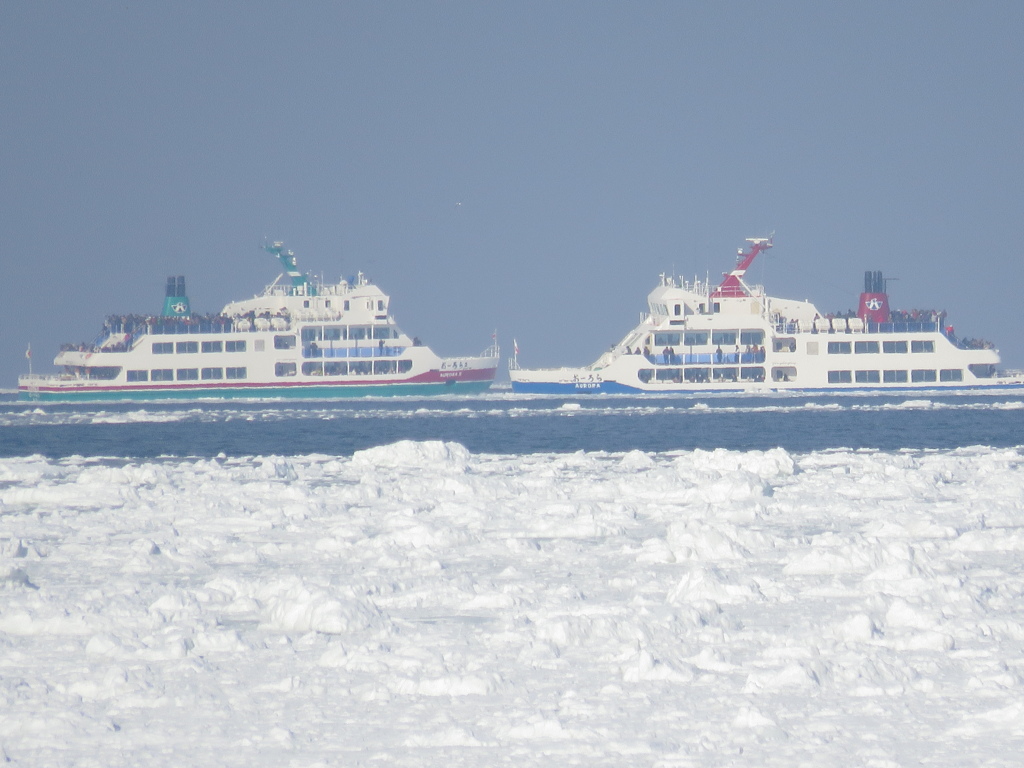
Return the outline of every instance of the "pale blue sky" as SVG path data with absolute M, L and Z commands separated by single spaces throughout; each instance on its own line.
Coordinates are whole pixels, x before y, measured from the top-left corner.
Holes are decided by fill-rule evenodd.
M 0 3 L 0 218 L 4 243 L 0 309 L 0 388 L 14 387 L 31 341 L 35 371 L 48 370 L 60 342 L 92 340 L 107 313 L 159 312 L 166 276 L 185 274 L 195 311 L 216 311 L 229 300 L 251 296 L 278 274 L 277 263 L 256 248 L 264 236 L 286 241 L 304 269 L 334 278 L 362 269 L 390 295 L 397 322 L 444 354 L 477 353 L 496 327 L 506 352 L 516 336 L 526 366 L 589 363 L 633 325 L 661 271 L 715 275 L 729 268 L 744 238 L 776 231 L 776 247 L 751 273 L 775 295 L 813 301 L 825 312 L 854 307 L 867 268 L 885 271 L 894 307 L 946 309 L 960 334 L 995 340 L 1008 367 L 1024 367 L 1024 261 L 1019 254 L 1024 192 L 1024 3 L 622 2 L 180 3 Z

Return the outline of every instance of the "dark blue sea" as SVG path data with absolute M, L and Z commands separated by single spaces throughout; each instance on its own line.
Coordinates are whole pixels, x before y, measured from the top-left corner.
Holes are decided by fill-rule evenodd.
M 64 405 L 0 401 L 0 457 L 39 455 L 56 458 L 80 455 L 138 458 L 324 454 L 349 455 L 358 450 L 403 440 L 438 440 L 459 442 L 474 453 L 518 454 L 585 451 L 662 451 L 722 448 L 736 450 L 783 448 L 794 453 L 843 448 L 892 450 L 925 448 L 944 449 L 971 446 L 1009 447 L 1024 444 L 1024 392 L 1005 393 L 799 396 L 794 395 L 667 398 L 608 396 L 560 397 L 523 397 L 501 392 L 467 398 L 405 398 L 336 402 L 239 402 Z

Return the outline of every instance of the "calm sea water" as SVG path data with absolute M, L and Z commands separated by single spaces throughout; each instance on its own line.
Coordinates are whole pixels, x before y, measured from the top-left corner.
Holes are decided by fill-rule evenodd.
M 78 455 L 141 458 L 168 456 L 351 454 L 357 450 L 405 439 L 456 441 L 474 452 L 517 454 L 543 452 L 715 449 L 768 449 L 776 446 L 797 452 L 839 448 L 870 448 L 890 451 L 905 448 L 952 448 L 976 445 L 1007 447 L 1024 444 L 1024 393 L 1007 394 L 929 395 L 764 396 L 681 398 L 585 397 L 530 398 L 498 393 L 469 398 L 383 399 L 336 403 L 317 402 L 84 405 L 42 405 L 0 402 L 0 457 L 39 455 L 55 458 Z

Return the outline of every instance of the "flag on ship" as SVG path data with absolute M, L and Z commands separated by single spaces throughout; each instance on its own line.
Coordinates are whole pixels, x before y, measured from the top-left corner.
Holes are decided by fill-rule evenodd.
M 31 344 L 29 343 L 25 354 L 26 358 L 30 360 L 31 358 Z

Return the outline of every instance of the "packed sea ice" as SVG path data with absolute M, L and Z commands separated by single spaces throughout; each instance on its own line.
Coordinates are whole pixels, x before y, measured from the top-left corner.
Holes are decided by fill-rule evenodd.
M 322 456 L 152 460 L 15 458 L 0 460 L 0 759 L 15 765 L 472 766 L 514 765 L 793 766 L 1019 765 L 1024 749 L 1024 454 L 1018 449 L 971 448 L 948 451 L 707 452 L 472 455 L 459 444 L 402 442 L 342 457 Z

